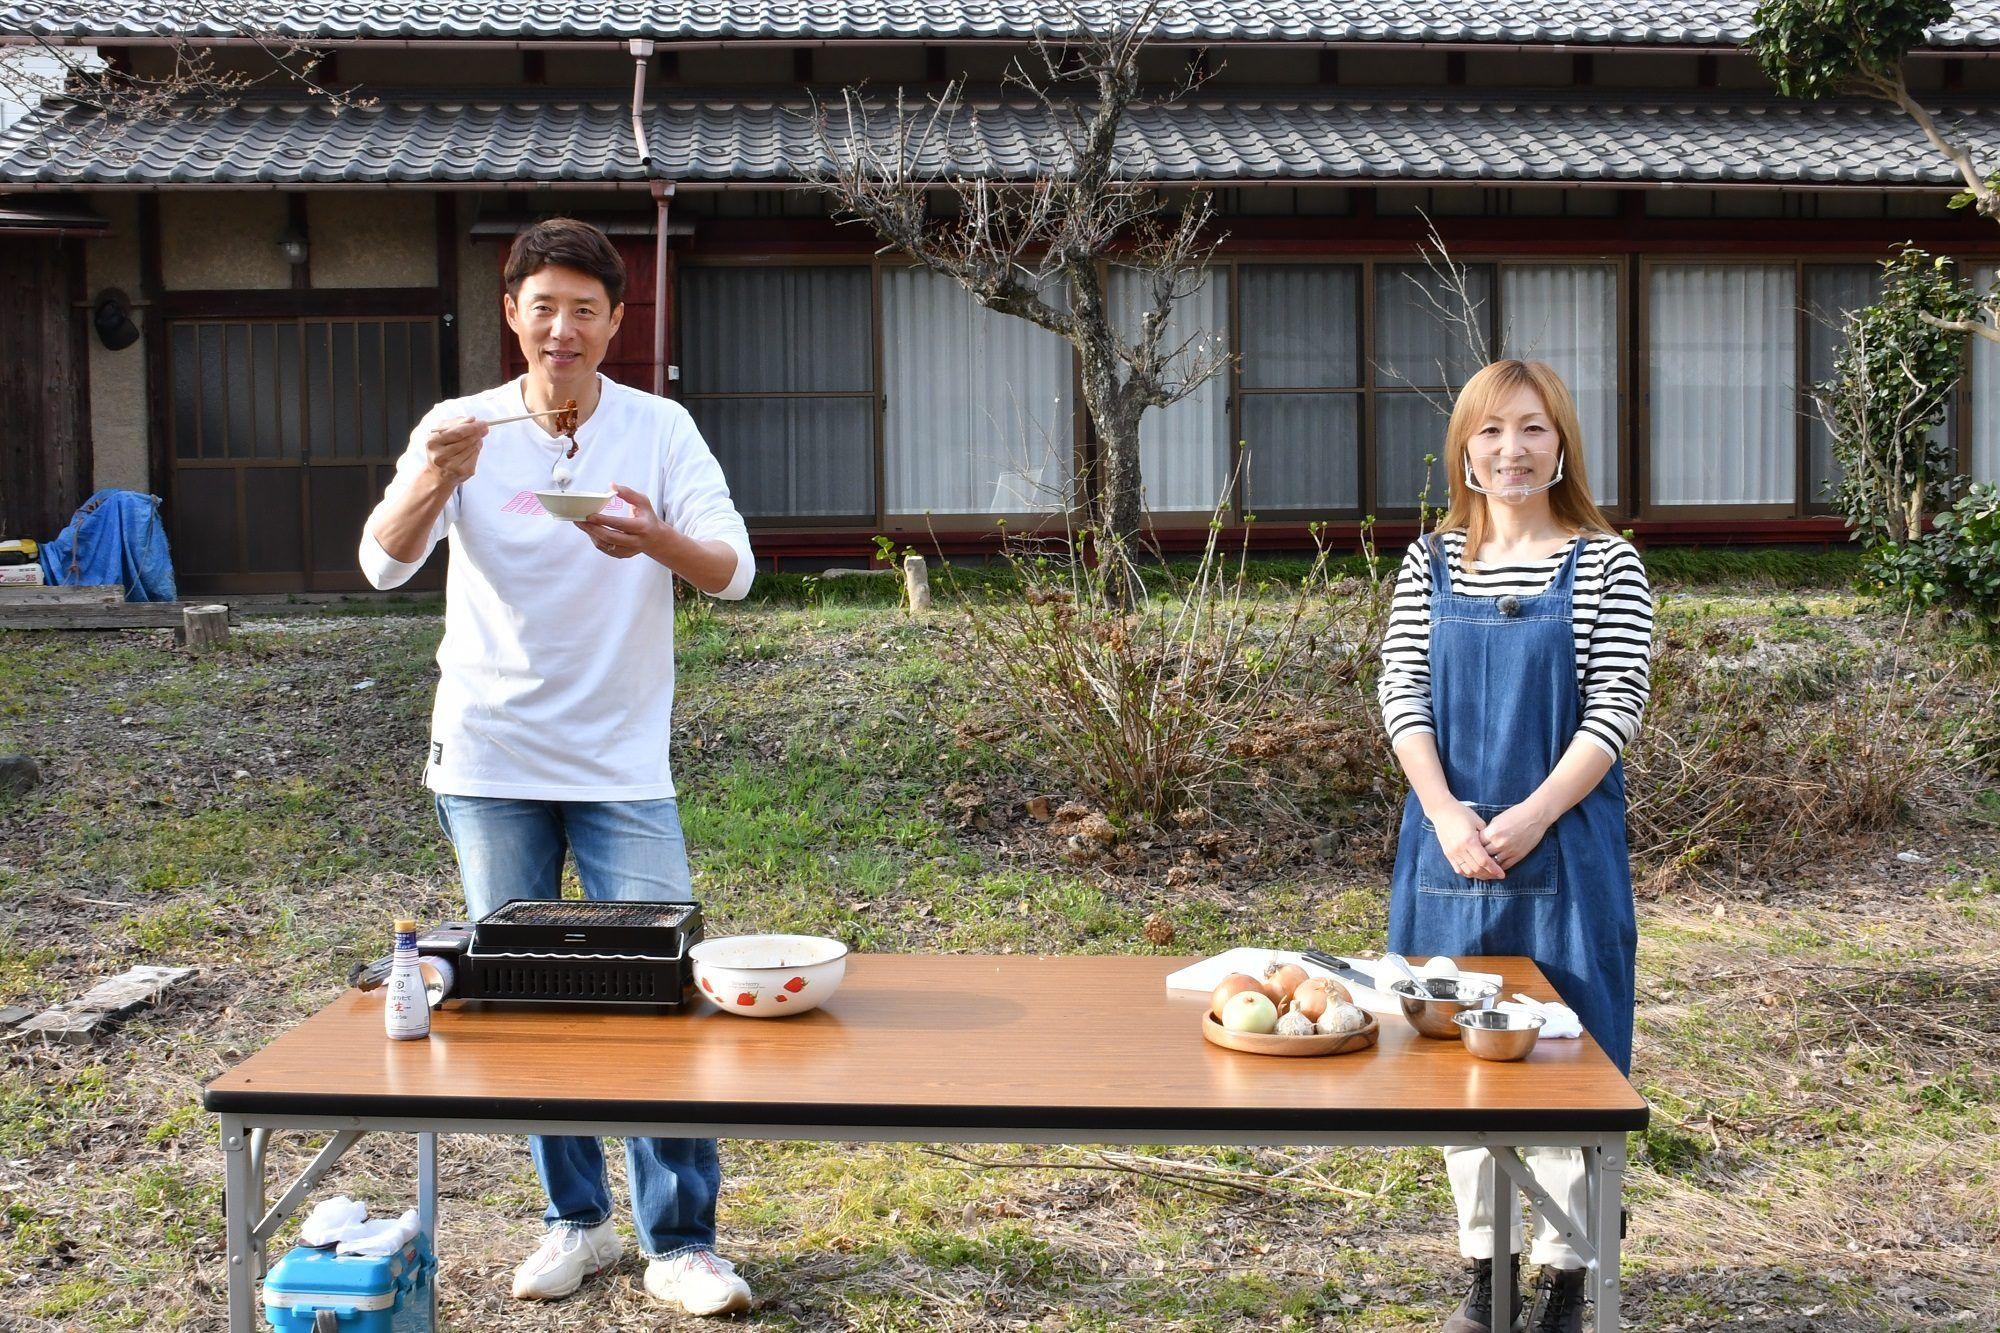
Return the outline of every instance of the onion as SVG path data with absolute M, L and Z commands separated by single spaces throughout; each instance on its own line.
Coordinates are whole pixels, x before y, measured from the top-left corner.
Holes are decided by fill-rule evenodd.
M 1266 970 L 1262 987 L 1270 997 L 1282 1008 L 1301 984 L 1308 979 L 1308 974 L 1300 965 L 1289 964 L 1274 964 Z
M 1245 991 L 1256 991 L 1268 995 L 1265 985 L 1255 978 L 1243 973 L 1233 973 L 1217 984 L 1211 994 L 1210 1012 L 1219 1019 L 1223 1006 L 1232 996 Z
M 1316 1022 L 1332 1003 L 1351 1001 L 1351 995 L 1343 984 L 1334 978 L 1312 977 L 1298 985 L 1291 998 L 1291 1008 Z

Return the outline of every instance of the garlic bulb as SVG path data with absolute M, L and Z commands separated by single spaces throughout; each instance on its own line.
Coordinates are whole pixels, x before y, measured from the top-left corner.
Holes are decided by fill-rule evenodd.
M 1306 1036 L 1315 1034 L 1316 1028 L 1314 1021 L 1301 1012 L 1291 1011 L 1282 1016 L 1278 1021 L 1276 1027 L 1277 1034 L 1287 1036 Z
M 1326 1035 L 1338 1035 L 1359 1031 L 1367 1026 L 1368 1018 L 1366 1012 L 1351 1003 L 1336 1003 L 1329 1006 L 1319 1019 L 1315 1030 Z

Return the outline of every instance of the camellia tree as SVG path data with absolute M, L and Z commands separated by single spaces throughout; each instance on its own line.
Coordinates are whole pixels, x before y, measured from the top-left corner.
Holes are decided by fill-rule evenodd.
M 1885 267 L 1887 280 L 1881 301 L 1844 319 L 1846 339 L 1832 379 L 1814 388 L 1818 407 L 1845 473 L 1835 498 L 1855 538 L 1869 545 L 1871 571 L 1880 585 L 1920 605 L 1965 612 L 1985 635 L 2000 633 L 2000 494 L 1991 485 L 1967 485 L 1941 429 L 1949 396 L 1962 373 L 1964 334 L 2000 343 L 2000 287 L 1978 294 L 1946 261 L 1908 247 Z M 1782 94 L 1809 100 L 1861 94 L 1900 107 L 1966 185 L 1951 201 L 2000 224 L 2000 168 L 1979 161 L 1955 131 L 1949 112 L 1934 113 L 1911 94 L 1902 67 L 1907 53 L 1954 13 L 1950 0 L 1765 0 L 1756 11 L 1748 47 Z
M 1835 359 L 1833 377 L 1813 389 L 1819 413 L 1828 427 L 1842 475 L 1833 499 L 1854 533 L 1881 559 L 1920 538 L 1936 513 L 1950 504 L 1959 488 L 1952 446 L 1942 429 L 1951 397 L 1962 372 L 1961 337 L 1946 326 L 1972 317 L 1974 297 L 1946 260 L 1907 246 L 1886 264 L 1883 294 L 1875 304 L 1844 315 L 1845 340 Z
M 1981 164 L 1942 120 L 1911 95 L 1902 67 L 1906 54 L 1924 41 L 1929 29 L 1952 18 L 1952 0 L 1765 0 L 1754 13 L 1753 30 L 1746 45 L 1782 94 L 1807 100 L 1858 95 L 1889 101 L 1909 116 L 1935 150 L 1953 165 L 1967 186 L 1952 202 L 2000 223 L 2000 167 Z M 1919 317 L 1946 330 L 2000 342 L 2000 291 L 1983 295 L 1974 311 L 1957 318 L 1920 310 Z

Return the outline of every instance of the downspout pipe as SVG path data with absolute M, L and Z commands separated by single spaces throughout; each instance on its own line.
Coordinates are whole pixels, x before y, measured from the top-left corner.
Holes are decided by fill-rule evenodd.
M 656 243 L 655 264 L 656 284 L 654 314 L 654 395 L 665 397 L 669 364 L 667 339 L 670 309 L 669 258 L 669 216 L 670 202 L 675 192 L 675 182 L 668 180 L 652 179 L 651 188 L 656 208 Z
M 644 39 L 634 39 L 629 42 L 629 51 L 635 62 L 633 90 L 631 106 L 631 123 L 641 169 L 650 177 L 651 171 L 650 151 L 643 116 L 647 66 L 654 52 L 654 42 Z
M 652 392 L 657 396 L 665 396 L 667 380 L 667 318 L 669 309 L 668 246 L 669 201 L 674 193 L 674 182 L 655 178 L 644 116 L 644 108 L 647 66 L 656 48 L 650 39 L 632 39 L 628 49 L 635 63 L 631 115 L 632 130 L 641 170 L 647 179 L 656 209 L 656 230 Z

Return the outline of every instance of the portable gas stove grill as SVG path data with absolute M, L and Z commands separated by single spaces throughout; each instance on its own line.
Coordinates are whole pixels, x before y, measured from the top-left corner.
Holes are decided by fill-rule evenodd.
M 699 905 L 683 902 L 516 900 L 509 901 L 476 923 L 464 948 L 457 995 L 469 1000 L 547 1004 L 602 1005 L 660 1013 L 676 1012 L 688 1005 L 693 981 L 688 949 L 704 937 Z

